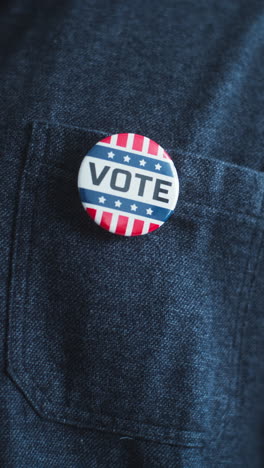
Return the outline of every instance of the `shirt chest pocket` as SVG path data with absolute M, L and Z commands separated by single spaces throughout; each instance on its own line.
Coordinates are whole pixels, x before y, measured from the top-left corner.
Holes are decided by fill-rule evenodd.
M 102 137 L 102 133 L 36 122 L 33 127 L 20 189 L 12 270 L 10 297 L 8 350 L 8 373 L 41 417 L 73 425 L 145 438 L 164 443 L 201 446 L 211 430 L 219 431 L 219 421 L 223 422 L 238 359 L 232 341 L 239 336 L 242 324 L 241 309 L 247 298 L 247 289 L 252 273 L 247 270 L 248 258 L 257 245 L 255 217 L 244 213 L 233 214 L 220 199 L 216 206 L 217 189 L 203 186 L 204 172 L 191 158 L 187 166 L 183 157 L 175 158 L 175 164 L 182 175 L 182 197 L 172 218 L 155 233 L 134 238 L 126 238 L 105 232 L 88 219 L 81 205 L 77 188 L 77 176 L 80 163 L 86 151 Z M 206 160 L 210 177 L 215 173 L 234 169 Z M 243 184 L 243 171 L 236 169 L 236 185 Z

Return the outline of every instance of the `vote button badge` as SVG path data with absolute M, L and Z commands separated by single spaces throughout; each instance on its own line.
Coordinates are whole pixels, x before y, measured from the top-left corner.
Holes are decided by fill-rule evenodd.
M 179 184 L 177 172 L 172 160 L 166 151 L 154 141 L 144 136 L 130 133 L 122 133 L 109 136 L 96 143 L 85 156 L 80 167 L 78 177 L 78 187 L 81 201 L 87 213 L 99 226 L 112 233 L 125 236 L 134 236 L 146 234 L 157 229 L 170 217 L 174 210 L 177 202 L 179 191 Z

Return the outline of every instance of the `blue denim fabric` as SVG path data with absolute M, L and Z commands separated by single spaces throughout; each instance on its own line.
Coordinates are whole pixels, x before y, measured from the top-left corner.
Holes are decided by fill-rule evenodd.
M 1 5 L 0 132 L 1 201 L 0 224 L 0 321 L 0 466 L 6 467 L 179 468 L 234 466 L 262 467 L 264 463 L 263 442 L 264 385 L 263 350 L 263 287 L 264 273 L 263 250 L 264 209 L 263 142 L 263 66 L 262 62 L 263 8 L 260 2 L 236 1 L 136 2 L 76 1 L 57 2 L 9 2 Z M 103 136 L 124 131 L 139 133 L 154 139 L 169 152 L 179 173 L 180 194 L 175 213 L 161 228 L 149 235 L 129 238 L 106 233 L 88 218 L 81 205 L 77 188 L 78 169 L 85 153 Z

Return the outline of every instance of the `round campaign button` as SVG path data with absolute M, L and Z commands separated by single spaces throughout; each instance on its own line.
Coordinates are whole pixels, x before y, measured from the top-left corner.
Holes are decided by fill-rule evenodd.
M 122 133 L 109 136 L 99 141 L 88 151 L 81 164 L 78 177 L 78 185 L 81 201 L 88 215 L 99 225 L 112 233 L 127 236 L 133 236 L 146 234 L 160 227 L 171 215 L 176 205 L 179 191 L 179 183 L 176 169 L 172 160 L 163 148 L 153 140 L 141 135 L 129 133 Z

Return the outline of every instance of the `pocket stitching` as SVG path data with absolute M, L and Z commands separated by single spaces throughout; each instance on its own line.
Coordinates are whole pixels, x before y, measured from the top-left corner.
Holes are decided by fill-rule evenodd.
M 41 140 L 45 142 L 44 147 L 40 150 L 35 132 L 37 128 L 33 126 L 30 143 L 22 178 L 22 184 L 19 196 L 19 223 L 16 228 L 15 239 L 15 256 L 13 260 L 12 275 L 12 285 L 10 291 L 12 300 L 10 304 L 10 327 L 8 359 L 8 373 L 30 402 L 34 409 L 41 415 L 53 420 L 76 425 L 80 427 L 89 427 L 112 432 L 121 432 L 130 435 L 165 443 L 172 443 L 176 445 L 202 447 L 204 444 L 203 440 L 204 432 L 186 431 L 179 430 L 175 427 L 123 418 L 118 417 L 105 413 L 101 415 L 90 411 L 84 412 L 64 406 L 54 405 L 47 394 L 41 390 L 38 383 L 29 371 L 25 361 L 23 339 L 26 322 L 24 314 L 28 298 L 28 288 L 32 266 L 32 257 L 30 256 L 33 240 L 34 222 L 37 211 L 38 203 L 37 203 L 40 185 L 36 182 L 41 181 L 40 172 L 42 164 L 36 157 L 38 164 L 34 163 L 34 154 L 44 154 L 47 146 L 47 135 L 42 133 Z M 26 261 L 22 270 L 26 272 L 26 279 L 21 292 L 21 302 L 25 307 L 21 307 L 23 315 L 21 319 L 22 325 L 22 333 L 20 338 L 15 331 L 19 328 L 18 317 L 14 301 L 17 296 L 14 283 L 19 268 L 18 264 L 19 242 L 21 238 L 21 231 L 25 230 L 23 223 L 23 215 L 25 208 L 25 192 L 30 176 L 33 180 L 33 185 L 29 193 L 35 193 L 30 208 L 30 227 L 28 237 L 26 241 Z M 132 423 L 138 429 L 118 429 L 118 426 L 126 426 L 127 422 Z M 13 349 L 12 343 L 17 343 L 21 354 Z M 67 418 L 57 414 L 59 407 L 62 414 L 67 412 Z M 110 426 L 106 428 L 102 422 L 104 418 L 109 420 L 105 424 Z M 88 418 L 93 418 L 99 422 L 89 423 Z M 26 374 L 26 378 L 20 378 L 21 371 Z M 83 418 L 83 422 L 70 415 Z M 173 435 L 165 434 L 166 431 L 173 432 Z M 12 365 L 16 362 L 19 367 Z M 144 434 L 144 431 L 151 434 Z
M 39 175 L 40 173 L 41 164 L 46 164 L 38 161 L 39 167 L 35 174 L 33 169 L 31 173 L 34 173 L 34 186 L 36 183 L 37 189 L 34 195 L 33 207 L 31 217 L 30 235 L 30 239 L 32 240 L 32 234 L 34 227 L 34 221 L 36 212 L 37 204 L 37 199 L 39 192 L 39 187 L 36 182 L 41 179 Z M 24 170 L 23 183 L 23 189 L 25 188 L 28 176 L 30 176 L 30 171 L 26 170 L 27 166 L 29 168 L 33 166 L 34 169 L 33 154 L 37 146 L 34 140 L 34 130 L 31 136 L 32 140 L 32 144 L 30 146 L 30 156 L 28 159 L 28 164 L 26 164 L 26 168 Z M 23 292 L 23 302 L 26 303 L 28 299 L 27 289 L 28 283 L 28 279 L 30 275 L 31 267 L 31 262 L 30 251 L 32 248 L 32 242 L 27 241 L 28 246 L 27 249 L 26 283 Z M 27 368 L 25 368 L 28 377 L 37 387 L 38 391 L 43 399 L 43 395 L 47 400 L 48 404 L 49 407 L 49 397 L 39 389 L 37 383 L 29 373 Z M 22 218 L 20 215 L 18 227 L 16 229 L 16 239 L 21 237 L 21 229 L 25 229 L 22 223 Z M 18 248 L 17 246 L 18 242 L 16 242 L 16 251 L 12 276 L 14 277 L 16 273 L 17 269 L 17 256 Z M 117 418 L 110 415 L 109 417 L 116 420 L 125 421 L 129 421 L 139 423 L 140 425 L 145 424 L 133 419 L 127 419 Z M 21 200 L 20 205 L 19 211 L 21 211 L 25 204 L 25 200 L 23 203 L 22 201 L 24 194 L 24 190 L 22 190 L 19 195 L 19 199 Z M 15 321 L 11 320 L 12 328 L 17 326 L 17 314 L 12 312 L 13 320 L 15 314 Z M 180 434 L 184 433 L 193 434 L 197 434 L 199 435 L 204 433 L 199 433 L 184 431 L 179 431 Z M 99 416 L 95 413 L 81 412 L 84 416 L 90 414 L 94 415 L 97 417 Z M 47 144 L 47 138 L 45 133 L 41 135 L 45 140 L 45 148 Z M 159 425 L 155 425 L 151 424 L 150 427 L 159 427 L 157 428 L 166 427 L 166 426 Z M 238 317 L 240 308 L 240 302 L 238 301 L 237 317 Z M 250 255 L 253 240 L 248 251 L 248 255 Z M 242 283 L 240 294 L 241 295 L 244 288 Z M 42 411 L 45 413 L 45 404 L 43 404 Z M 11 304 L 11 309 L 13 309 L 15 305 Z M 14 295 L 13 289 L 14 285 L 12 287 L 12 294 Z M 252 231 L 255 232 L 256 225 Z M 20 344 L 21 350 L 24 346 Z M 46 152 L 43 148 L 41 152 Z M 65 407 L 61 408 L 64 412 Z M 25 324 L 25 320 L 23 320 L 23 325 Z M 174 435 L 178 432 L 174 431 Z M 244 282 L 244 277 L 241 281 Z M 59 170 L 63 170 L 61 167 Z M 205 206 L 204 204 L 199 206 Z M 10 343 L 13 340 L 9 340 Z M 252 232 L 252 237 L 254 237 L 253 234 Z M 66 171 L 67 175 L 69 173 Z M 16 338 L 16 340 L 21 341 Z M 178 441 L 176 441 L 177 446 Z M 63 421 L 63 418 L 60 419 Z M 51 166 L 45 165 L 49 167 Z M 23 383 L 22 386 L 23 389 Z M 134 432 L 131 433 L 134 434 Z
M 231 349 L 229 362 L 231 367 L 234 371 L 233 376 L 228 386 L 230 395 L 232 392 L 232 387 L 236 391 L 238 390 L 239 376 L 238 370 L 241 358 L 241 343 L 242 337 L 239 336 L 240 332 L 243 328 L 243 320 L 239 324 L 240 312 L 244 315 L 250 298 L 253 281 L 252 280 L 258 261 L 258 255 L 255 256 L 255 265 L 251 272 L 247 274 L 247 268 L 253 251 L 260 248 L 254 244 L 255 236 L 259 229 L 258 220 L 262 220 L 261 216 L 255 219 L 255 223 L 252 229 L 245 270 L 237 302 L 237 311 L 235 319 L 233 339 L 231 343 Z M 215 444 L 218 449 L 221 444 L 221 439 L 227 426 L 227 415 L 232 403 L 230 397 L 226 400 L 226 405 L 222 416 L 218 433 L 216 435 L 216 439 Z M 260 208 L 260 212 L 262 211 L 264 198 L 264 192 L 262 198 L 262 202 Z M 233 344 L 238 341 L 238 350 Z M 261 238 L 263 237 L 264 231 L 261 230 Z M 247 291 L 247 295 L 243 295 L 244 291 Z M 250 287 L 248 290 L 248 283 L 250 283 Z M 243 301 L 245 302 L 243 307 Z M 235 403 L 237 405 L 236 400 Z

